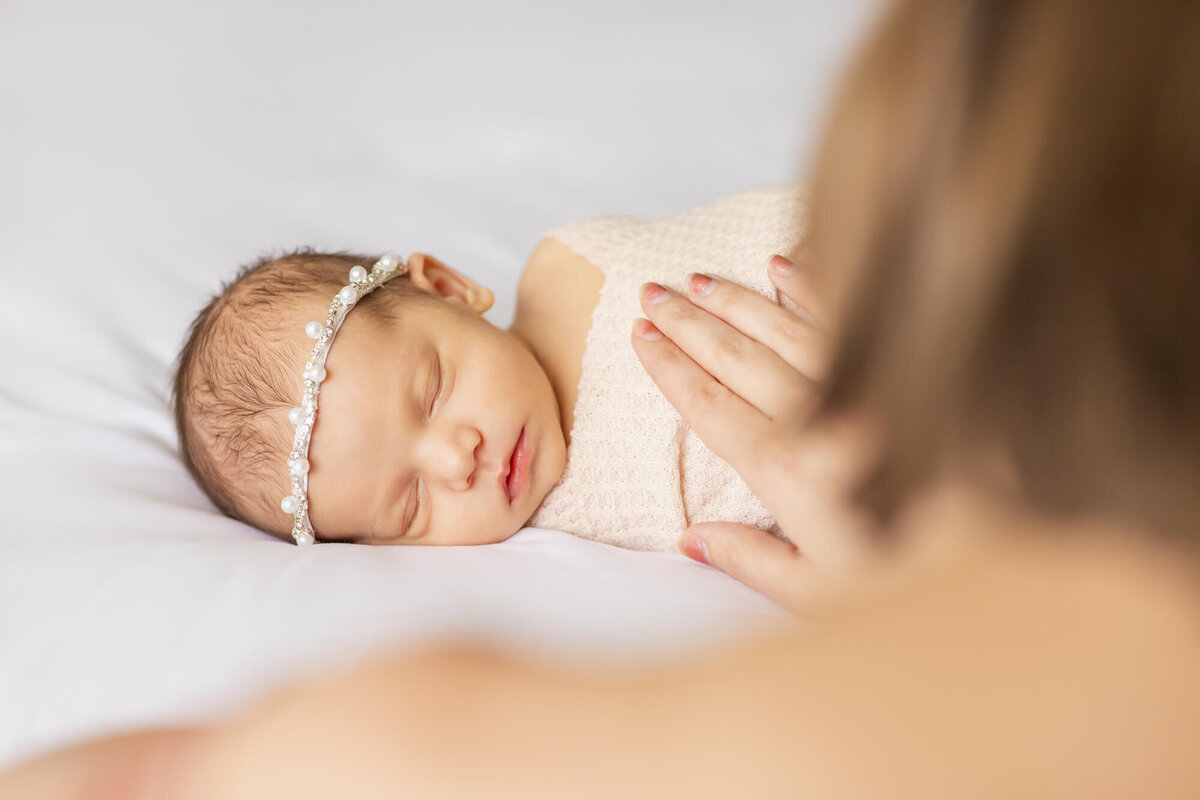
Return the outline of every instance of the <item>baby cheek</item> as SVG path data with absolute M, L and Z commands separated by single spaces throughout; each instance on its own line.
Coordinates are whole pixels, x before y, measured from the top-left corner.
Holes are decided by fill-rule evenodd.
M 477 545 L 499 543 L 512 537 L 521 527 L 521 523 L 507 515 L 494 511 L 488 512 L 459 514 L 452 520 L 446 520 L 446 527 L 437 538 L 437 543 L 449 545 Z

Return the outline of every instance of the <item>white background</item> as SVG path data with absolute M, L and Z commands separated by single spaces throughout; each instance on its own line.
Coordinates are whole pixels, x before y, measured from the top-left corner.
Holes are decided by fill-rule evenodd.
M 751 186 L 801 179 L 838 67 L 874 5 L 866 0 L 703 2 L 204 2 L 72 2 L 0 1 L 0 567 L 0 764 L 76 737 L 133 726 L 206 719 L 304 672 L 404 644 L 456 636 L 545 656 L 624 661 L 713 646 L 778 624 L 778 609 L 752 591 L 678 555 L 629 553 L 552 532 L 526 531 L 500 546 L 468 549 L 289 547 L 215 514 L 178 461 L 168 399 L 170 366 L 191 316 L 240 264 L 287 246 L 431 252 L 492 286 L 498 298 L 492 321 L 509 322 L 517 275 L 541 232 L 580 215 L 668 215 Z

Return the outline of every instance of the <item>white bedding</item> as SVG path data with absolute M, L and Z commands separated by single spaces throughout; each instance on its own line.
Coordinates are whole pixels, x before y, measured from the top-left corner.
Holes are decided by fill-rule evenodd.
M 676 555 L 621 551 L 554 532 L 528 529 L 502 545 L 479 548 L 290 547 L 217 514 L 180 466 L 168 403 L 169 368 L 191 316 L 238 264 L 284 245 L 430 252 L 490 284 L 498 297 L 493 322 L 509 322 L 517 274 L 539 233 L 571 218 L 597 214 L 670 214 L 752 185 L 784 182 L 800 176 L 834 73 L 872 2 L 738 2 L 471 3 L 313 2 L 54 2 L 7 0 L 0 5 L 0 562 L 0 765 L 79 736 L 209 718 L 297 675 L 385 649 L 454 637 L 554 657 L 625 662 L 720 644 L 779 625 L 783 614 L 769 601 L 723 575 Z

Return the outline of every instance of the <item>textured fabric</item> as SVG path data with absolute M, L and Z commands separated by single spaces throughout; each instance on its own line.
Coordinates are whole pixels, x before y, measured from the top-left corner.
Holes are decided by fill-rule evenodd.
M 729 520 L 779 531 L 773 519 L 732 468 L 715 456 L 674 410 L 642 368 L 629 342 L 633 320 L 640 315 L 638 285 L 650 279 L 679 290 L 689 272 L 714 274 L 741 283 L 778 302 L 778 294 L 765 274 L 771 253 L 789 253 L 799 240 L 802 201 L 798 186 L 780 186 L 749 190 L 675 216 L 652 220 L 606 217 L 578 220 L 546 233 L 589 261 L 606 275 L 587 338 L 565 473 L 531 520 L 531 525 L 564 530 L 586 538 L 632 549 L 673 551 L 684 528 L 698 521 Z

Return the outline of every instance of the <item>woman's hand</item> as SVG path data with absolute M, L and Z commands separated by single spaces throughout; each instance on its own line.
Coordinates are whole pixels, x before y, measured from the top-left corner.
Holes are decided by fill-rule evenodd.
M 716 566 L 794 610 L 808 608 L 822 573 L 844 568 L 862 552 L 866 534 L 863 520 L 850 512 L 842 496 L 856 443 L 849 440 L 849 431 L 813 430 L 807 422 L 827 367 L 831 345 L 825 314 L 803 267 L 773 255 L 767 273 L 780 292 L 800 307 L 795 314 L 744 287 L 707 275 L 689 275 L 685 297 L 657 284 L 643 284 L 640 301 L 648 319 L 634 323 L 633 346 L 644 367 L 672 404 L 714 453 L 732 465 L 775 518 L 791 543 L 751 527 L 730 523 L 701 523 L 690 527 L 680 542 L 680 549 L 691 557 Z

